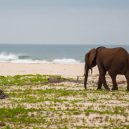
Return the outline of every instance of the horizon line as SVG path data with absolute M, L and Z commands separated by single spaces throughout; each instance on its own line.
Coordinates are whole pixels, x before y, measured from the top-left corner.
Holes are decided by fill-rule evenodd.
M 4 43 L 0 42 L 0 45 L 106 45 L 110 46 L 108 45 L 115 46 L 121 45 L 128 46 L 129 44 L 122 43 L 118 44 L 114 43 L 116 42 L 112 43 L 103 43 L 105 44 L 101 43 L 59 43 L 61 44 L 57 43 L 38 43 L 34 42 L 36 43 L 30 43 L 32 42 L 28 43 L 27 42 L 25 43 L 22 42 L 18 43 L 13 42 L 15 43 Z

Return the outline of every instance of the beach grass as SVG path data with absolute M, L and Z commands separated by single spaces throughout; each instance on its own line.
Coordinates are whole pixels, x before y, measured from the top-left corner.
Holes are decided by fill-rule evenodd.
M 64 129 L 75 128 L 79 129 L 92 128 L 129 128 L 129 94 L 126 90 L 126 84 L 121 84 L 119 87 L 119 91 L 96 90 L 96 84 L 90 81 L 88 85 L 89 86 L 87 90 L 84 90 L 83 84 L 72 82 L 50 83 L 48 78 L 62 78 L 61 76 L 41 75 L 18 75 L 14 76 L 0 76 L 0 87 L 4 92 L 4 93 L 8 95 L 8 98 L 0 100 L 0 128 L 5 129 L 17 129 L 21 128 L 27 129 L 31 128 L 38 129 Z

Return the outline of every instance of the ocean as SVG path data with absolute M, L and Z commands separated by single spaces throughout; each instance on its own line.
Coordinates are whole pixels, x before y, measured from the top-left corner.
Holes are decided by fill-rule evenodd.
M 103 45 L 52 45 L 30 44 L 0 44 L 0 62 L 4 62 L 19 63 L 67 63 L 65 64 L 74 63 L 83 63 L 84 61 L 84 57 L 86 52 L 88 52 L 91 48 L 95 48 Z M 118 47 L 118 45 L 104 45 L 106 47 Z M 129 51 L 129 46 L 119 45 L 119 46 L 123 47 L 127 50 Z

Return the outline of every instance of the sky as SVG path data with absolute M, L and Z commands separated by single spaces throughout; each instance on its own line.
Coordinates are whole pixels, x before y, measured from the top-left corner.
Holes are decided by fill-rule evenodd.
M 18 43 L 16 44 L 26 43 L 57 44 L 125 44 L 129 45 L 129 0 L 0 0 L 0 43 Z

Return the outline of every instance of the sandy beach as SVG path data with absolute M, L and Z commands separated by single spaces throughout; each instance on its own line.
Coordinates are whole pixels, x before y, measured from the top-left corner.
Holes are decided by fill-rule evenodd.
M 40 63 L 0 63 L 0 75 L 6 77 L 0 77 L 1 81 L 0 89 L 4 91 L 5 94 L 2 94 L 0 97 L 5 96 L 5 99 L 1 99 L 0 102 L 1 116 L 5 116 L 4 118 L 0 118 L 0 127 L 21 128 L 28 128 L 32 127 L 43 128 L 56 128 L 65 126 L 69 128 L 78 127 L 90 128 L 107 127 L 112 126 L 116 127 L 120 126 L 123 128 L 125 125 L 124 123 L 127 122 L 127 126 L 129 123 L 129 111 L 128 109 L 129 105 L 128 101 L 129 95 L 126 91 L 126 82 L 124 76 L 118 76 L 117 80 L 119 88 L 119 92 L 110 91 L 102 90 L 96 90 L 97 86 L 98 78 L 98 67 L 93 67 L 92 76 L 90 71 L 87 84 L 87 90 L 84 90 L 83 82 L 83 78 L 78 78 L 81 80 L 76 82 L 77 76 L 83 76 L 84 72 L 84 64 L 68 64 Z M 59 82 L 61 83 L 53 82 L 55 83 L 45 82 L 46 78 L 44 75 L 60 75 L 63 77 L 75 78 L 73 82 L 69 81 Z M 111 78 L 106 74 L 106 80 L 111 90 L 112 87 Z M 46 122 L 44 124 L 42 121 L 44 117 Z M 43 74 L 41 75 L 33 75 L 35 74 Z M 14 75 L 22 75 L 20 76 L 13 76 Z M 31 76 L 26 74 L 33 74 Z M 121 125 L 121 121 L 123 121 L 123 124 Z M 11 76 L 5 76 L 7 75 L 13 75 Z M 27 76 L 21 76 L 25 74 Z M 94 120 L 94 125 L 92 124 Z M 118 124 L 117 121 L 120 121 Z
M 73 127 L 78 128 L 106 128 L 119 127 L 123 128 L 129 125 L 129 95 L 126 90 L 126 82 L 122 80 L 121 75 L 116 79 L 118 79 L 119 91 L 115 91 L 97 90 L 98 75 L 97 66 L 93 70 L 93 76 L 89 71 L 89 76 L 88 81 L 87 90 L 84 90 L 83 82 L 74 80 L 71 83 L 70 78 L 66 81 L 52 83 L 47 80 L 51 76 L 37 75 L 28 75 L 22 76 L 17 74 L 51 74 L 56 75 L 58 74 L 67 77 L 75 77 L 83 75 L 84 71 L 84 64 L 38 64 L 4 63 L 0 63 L 0 75 L 17 75 L 19 76 L 10 76 L 0 77 L 0 90 L 3 90 L 5 94 L 1 93 L 0 96 L 0 115 L 1 113 L 0 122 L 0 128 L 22 128 L 26 129 L 31 128 L 47 128 L 54 129 L 65 127 L 73 129 Z M 110 88 L 112 88 L 111 80 L 108 75 L 106 77 L 107 82 Z
M 84 73 L 84 64 L 55 64 L 49 63 L 35 64 L 31 63 L 29 64 L 25 63 L 27 64 L 21 63 L 0 63 L 0 75 L 14 75 L 31 74 L 44 74 L 57 75 L 61 75 L 65 77 L 73 77 L 82 76 Z M 97 73 L 97 69 L 95 67 L 95 71 L 93 71 L 93 73 Z
M 64 77 L 77 78 L 77 76 L 81 76 L 80 77 L 84 75 L 84 65 L 83 63 L 77 64 L 62 64 L 46 63 L 0 63 L 0 74 L 1 76 L 12 75 L 17 75 L 34 74 L 56 75 L 60 75 Z M 96 79 L 98 79 L 98 73 L 99 75 L 98 68 L 96 67 L 94 67 L 92 71 L 92 76 L 89 70 L 89 79 L 92 79 L 92 77 Z M 117 81 L 120 81 L 125 80 L 125 77 L 121 75 L 118 75 L 117 77 Z M 109 77 L 108 79 L 110 79 Z

